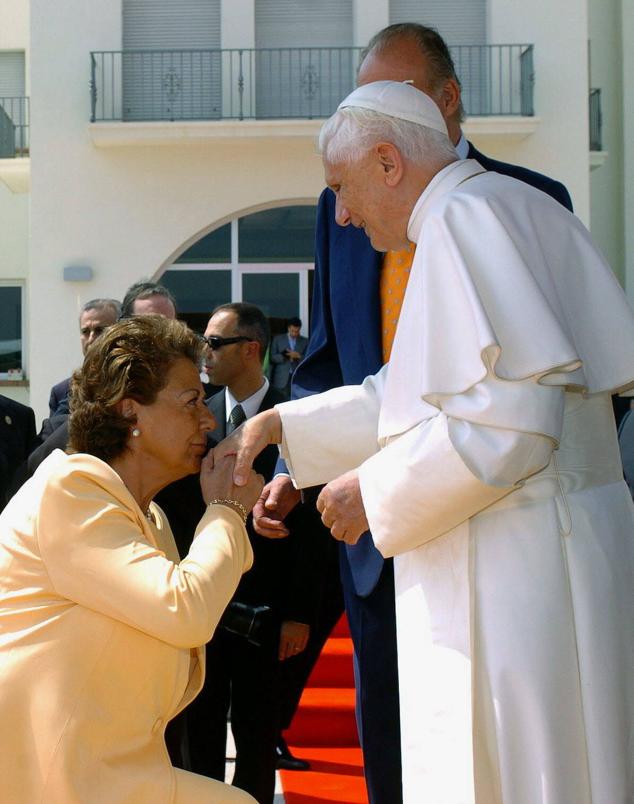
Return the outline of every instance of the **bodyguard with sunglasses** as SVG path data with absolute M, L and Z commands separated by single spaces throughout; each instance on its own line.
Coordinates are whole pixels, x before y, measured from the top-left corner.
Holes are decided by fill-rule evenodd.
M 240 335 L 229 337 L 223 337 L 216 335 L 202 335 L 202 339 L 207 346 L 212 350 L 217 350 L 224 346 L 242 342 L 252 342 L 252 339 L 244 335 Z
M 249 518 L 247 528 L 254 552 L 254 566 L 243 578 L 215 634 L 207 646 L 207 671 L 205 684 L 194 705 L 187 708 L 186 715 L 191 770 L 218 779 L 224 779 L 227 714 L 231 708 L 231 726 L 236 746 L 235 785 L 249 792 L 262 804 L 273 803 L 280 700 L 280 662 L 302 652 L 306 644 L 318 590 L 308 539 L 289 538 L 274 541 L 255 535 Z M 269 338 L 268 322 L 259 308 L 247 303 L 234 303 L 215 308 L 203 336 L 206 345 L 205 364 L 211 384 L 224 387 L 205 402 L 218 423 L 210 435 L 211 444 L 219 441 L 248 418 L 285 400 L 281 392 L 270 386 L 261 369 Z M 196 523 L 196 503 L 184 505 L 184 500 L 192 501 L 190 477 L 157 500 L 171 520 L 179 548 L 185 550 Z M 266 480 L 271 478 L 278 454 L 276 446 L 263 451 L 256 465 Z M 191 526 L 184 523 L 183 516 L 193 519 Z

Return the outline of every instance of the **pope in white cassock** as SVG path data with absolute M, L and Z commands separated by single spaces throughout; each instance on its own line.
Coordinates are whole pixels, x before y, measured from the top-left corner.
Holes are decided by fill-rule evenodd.
M 320 143 L 328 183 L 337 196 L 337 221 L 363 227 L 377 250 L 398 249 L 411 240 L 417 247 L 389 365 L 363 383 L 284 404 L 249 421 L 215 452 L 238 451 L 236 482 L 264 442 L 279 441 L 297 487 L 327 483 L 317 505 L 335 537 L 353 543 L 369 525 L 379 551 L 395 560 L 404 793 L 405 804 L 625 804 L 634 800 L 634 518 L 631 498 L 623 479 L 609 394 L 634 386 L 634 320 L 618 284 L 579 221 L 549 197 L 524 183 L 483 170 L 475 160 L 458 161 L 435 102 L 406 83 L 378 82 L 355 89 L 321 131 Z

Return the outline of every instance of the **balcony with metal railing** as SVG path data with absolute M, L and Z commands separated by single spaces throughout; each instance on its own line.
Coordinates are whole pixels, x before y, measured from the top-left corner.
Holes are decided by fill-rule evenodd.
M 213 121 L 280 120 L 307 120 L 325 118 L 334 112 L 340 100 L 353 89 L 361 48 L 310 47 L 305 48 L 194 50 L 151 50 L 95 51 L 90 54 L 91 122 Z M 504 116 L 533 117 L 533 92 L 534 78 L 532 45 L 463 45 L 450 48 L 462 86 L 463 103 L 468 116 L 483 117 Z
M 23 157 L 29 156 L 29 135 L 30 113 L 28 97 L 0 97 L 0 159 Z

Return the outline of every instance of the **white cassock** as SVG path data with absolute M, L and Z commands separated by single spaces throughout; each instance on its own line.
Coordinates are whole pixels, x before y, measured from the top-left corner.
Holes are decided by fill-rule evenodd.
M 283 426 L 283 452 L 298 487 L 320 484 L 359 466 L 361 490 L 374 541 L 384 556 L 394 556 L 405 804 L 624 804 L 634 802 L 634 512 L 622 475 L 609 392 L 630 387 L 634 380 L 634 320 L 616 280 L 577 219 L 541 192 L 512 179 L 483 171 L 476 161 L 453 162 L 434 177 L 413 209 L 407 234 L 417 247 L 389 366 L 359 386 L 349 386 L 278 406 Z

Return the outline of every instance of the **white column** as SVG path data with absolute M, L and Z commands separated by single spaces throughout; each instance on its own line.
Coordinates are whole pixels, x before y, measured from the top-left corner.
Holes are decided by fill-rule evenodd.
M 248 51 L 241 54 L 237 52 L 223 54 L 222 70 L 223 84 L 222 94 L 223 102 L 223 116 L 238 116 L 240 108 L 245 118 L 253 115 L 255 93 L 255 60 L 251 51 L 255 46 L 255 19 L 254 0 L 231 0 L 231 2 L 221 2 L 221 46 L 223 50 L 232 49 L 244 49 Z M 242 75 L 242 86 L 239 86 L 239 75 Z M 239 95 L 242 94 L 242 103 Z
M 490 43 L 517 43 L 534 44 L 535 96 L 535 114 L 541 121 L 536 132 L 518 144 L 502 144 L 494 156 L 507 161 L 522 164 L 563 181 L 571 193 L 576 213 L 585 224 L 589 225 L 589 152 L 587 55 L 588 23 L 587 0 L 533 0 L 529 4 L 523 0 L 489 0 L 489 19 Z
M 253 48 L 255 44 L 255 21 L 254 0 L 231 0 L 231 2 L 221 2 L 221 48 Z
M 621 48 L 615 45 L 621 39 L 621 0 L 589 0 L 590 86 L 601 90 L 602 133 L 602 150 L 607 152 L 607 159 L 601 164 L 593 168 L 590 173 L 591 231 L 593 238 L 613 269 L 620 282 L 624 283 L 625 275 L 624 225 L 623 210 L 623 113 L 623 83 L 628 77 L 623 71 Z
M 356 47 L 364 47 L 368 42 L 371 37 L 381 29 L 389 24 L 389 0 L 353 0 L 353 45 Z

